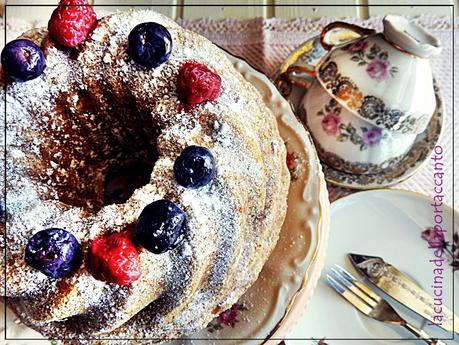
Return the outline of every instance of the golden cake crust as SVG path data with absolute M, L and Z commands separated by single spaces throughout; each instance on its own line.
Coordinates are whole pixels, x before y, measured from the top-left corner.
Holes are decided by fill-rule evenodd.
M 47 66 L 42 76 L 26 83 L 2 82 L 6 83 L 7 145 L 7 233 L 6 293 L 8 304 L 24 323 L 51 338 L 142 338 L 161 339 L 181 336 L 201 329 L 214 317 L 232 305 L 256 279 L 276 242 L 285 216 L 289 177 L 285 161 L 285 147 L 279 134 L 274 116 L 266 107 L 256 89 L 242 78 L 220 49 L 204 38 L 180 27 L 172 20 L 151 10 L 115 13 L 99 20 L 97 27 L 77 54 L 57 47 L 42 28 L 22 35 L 41 45 L 46 55 Z M 96 280 L 83 264 L 68 278 L 52 279 L 26 265 L 24 261 L 24 247 L 34 232 L 53 227 L 63 228 L 75 234 L 85 254 L 91 240 L 100 235 L 124 230 L 133 226 L 144 206 L 158 199 L 168 199 L 180 205 L 188 214 L 190 231 L 183 244 L 174 250 L 159 255 L 140 249 L 141 278 L 129 286 L 121 286 Z M 168 61 L 156 69 L 147 70 L 131 61 L 126 52 L 127 36 L 135 25 L 148 21 L 158 22 L 168 28 L 173 40 L 172 55 Z M 191 60 L 206 65 L 222 77 L 222 90 L 217 100 L 186 109 L 180 106 L 175 87 L 178 70 L 183 63 Z M 190 145 L 208 146 L 216 159 L 218 172 L 211 184 L 196 190 L 186 189 L 175 182 L 172 169 L 175 159 L 183 148 Z M 131 161 L 153 161 L 154 165 L 149 183 L 137 189 L 125 203 L 107 205 L 104 199 L 104 179 L 108 170 Z

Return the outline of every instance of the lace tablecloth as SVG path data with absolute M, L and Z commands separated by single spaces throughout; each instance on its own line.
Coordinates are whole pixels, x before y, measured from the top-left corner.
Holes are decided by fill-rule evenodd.
M 310 37 L 319 33 L 323 26 L 337 19 L 333 18 L 310 19 L 306 18 L 299 18 L 294 20 L 270 19 L 257 18 L 243 21 L 233 19 L 219 20 L 206 19 L 196 20 L 182 19 L 178 22 L 183 26 L 199 33 L 235 55 L 239 56 L 272 78 L 275 74 L 277 69 L 290 52 Z M 443 148 L 444 154 L 443 158 L 445 175 L 443 183 L 445 200 L 449 205 L 453 205 L 453 170 L 454 166 L 453 161 L 458 161 L 459 150 L 455 150 L 453 158 L 453 126 L 457 127 L 459 122 L 457 115 L 453 122 L 453 107 L 457 109 L 459 102 L 458 97 L 453 102 L 453 89 L 458 89 L 459 77 L 453 83 L 453 64 L 457 63 L 459 54 L 455 54 L 453 59 L 453 48 L 458 46 L 459 24 L 453 28 L 452 18 L 437 16 L 423 16 L 412 19 L 425 27 L 442 41 L 444 47 L 443 52 L 432 60 L 433 71 L 440 87 L 446 109 L 443 135 L 439 143 Z M 411 178 L 393 188 L 406 189 L 428 195 L 434 195 L 433 165 L 429 162 Z M 13 39 L 20 33 L 32 27 L 47 25 L 45 21 L 25 22 L 20 19 L 8 18 L 7 23 L 7 40 Z M 373 17 L 367 20 L 348 18 L 343 20 L 367 27 L 382 29 L 382 17 Z M 334 200 L 353 191 L 329 186 L 330 199 Z M 455 196 L 459 188 L 457 183 L 454 187 Z M 457 17 L 454 23 L 459 23 Z

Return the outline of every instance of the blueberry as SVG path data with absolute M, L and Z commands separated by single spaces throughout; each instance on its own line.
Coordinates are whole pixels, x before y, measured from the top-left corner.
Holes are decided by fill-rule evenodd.
M 3 49 L 1 55 L 1 62 L 6 73 L 12 77 L 16 81 L 22 82 L 34 79 L 41 75 L 46 65 L 45 57 L 41 49 L 36 44 L 29 40 L 25 39 L 17 39 L 8 43 Z
M 188 230 L 188 220 L 185 212 L 173 202 L 166 200 L 158 200 L 145 207 L 141 213 L 137 222 L 134 236 L 135 241 L 151 252 L 158 254 L 174 249 L 182 242 Z
M 0 200 L 0 221 L 3 221 L 4 219 L 5 214 L 5 210 L 3 206 L 3 204 Z
M 165 62 L 169 59 L 172 49 L 172 39 L 168 30 L 163 26 L 157 23 L 151 22 L 147 22 L 138 25 L 131 31 L 128 37 L 128 54 L 134 61 L 143 66 L 149 68 L 153 68 L 157 67 Z
M 176 181 L 182 186 L 193 189 L 201 187 L 208 184 L 214 177 L 216 173 L 216 163 L 214 158 L 210 151 L 207 148 L 198 146 L 189 146 L 183 150 L 181 154 L 177 158 L 174 164 L 174 172 Z
M 51 228 L 37 232 L 29 240 L 25 250 L 25 259 L 26 263 L 50 277 L 55 278 L 61 278 L 68 275 L 77 268 L 80 263 L 81 252 L 79 243 L 75 237 L 69 232 L 63 229 L 57 228 Z

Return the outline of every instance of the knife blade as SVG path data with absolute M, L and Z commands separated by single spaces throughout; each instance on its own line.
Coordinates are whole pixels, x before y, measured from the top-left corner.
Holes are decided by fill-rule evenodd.
M 438 303 L 437 306 L 433 297 L 422 289 L 414 282 L 380 257 L 349 253 L 348 257 L 355 268 L 360 274 L 364 276 L 372 283 L 388 295 L 411 310 L 440 327 L 449 332 L 454 332 L 459 334 L 459 318 L 444 306 L 442 304 L 440 312 Z

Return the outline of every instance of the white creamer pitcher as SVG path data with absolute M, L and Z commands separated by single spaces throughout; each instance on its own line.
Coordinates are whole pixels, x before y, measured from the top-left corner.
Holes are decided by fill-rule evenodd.
M 400 131 L 404 133 L 420 133 L 424 130 L 435 108 L 435 98 L 433 86 L 433 80 L 429 58 L 442 50 L 440 41 L 420 26 L 400 16 L 388 15 L 383 20 L 384 29 L 382 33 L 377 33 L 373 30 L 342 22 L 334 22 L 325 27 L 321 34 L 321 42 L 325 48 L 330 50 L 318 66 L 317 78 L 324 88 L 341 104 L 358 116 L 376 126 L 393 131 Z M 333 46 L 325 42 L 327 36 L 334 28 L 344 28 L 357 32 L 361 37 L 338 46 Z
M 418 134 L 424 131 L 436 107 L 434 84 L 429 57 L 441 52 L 441 43 L 421 27 L 399 16 L 390 15 L 383 18 L 384 31 L 377 34 L 374 30 L 343 22 L 335 22 L 328 25 L 321 31 L 320 40 L 323 47 L 329 51 L 319 62 L 315 71 L 315 79 L 309 87 L 302 105 L 306 115 L 306 122 L 316 144 L 321 160 L 341 171 L 362 174 L 372 174 L 381 172 L 396 165 L 411 147 Z M 350 30 L 356 32 L 360 37 L 335 45 L 326 42 L 334 41 L 329 36 L 340 30 Z

